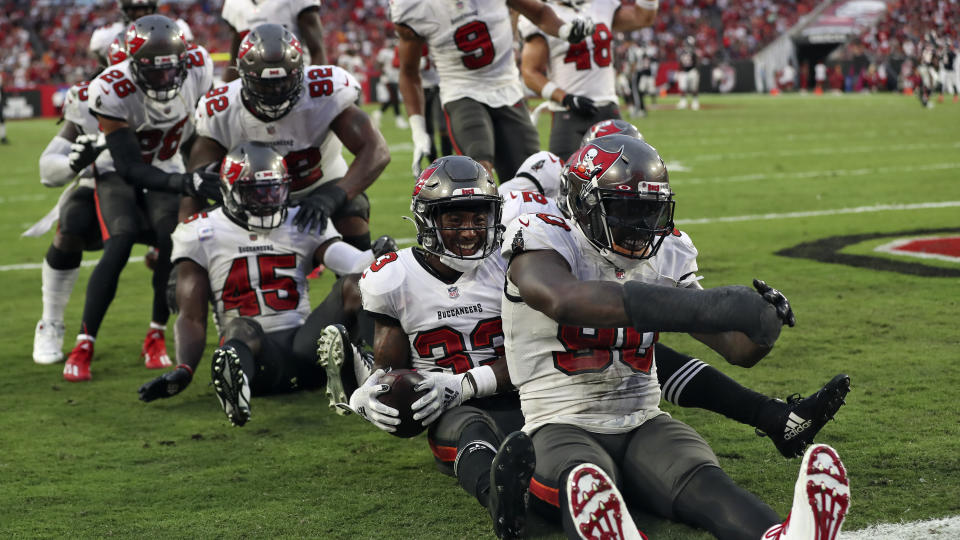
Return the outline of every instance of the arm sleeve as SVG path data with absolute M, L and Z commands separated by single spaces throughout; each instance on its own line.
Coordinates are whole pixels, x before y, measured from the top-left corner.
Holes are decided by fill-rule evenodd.
M 132 129 L 124 128 L 115 131 L 106 136 L 107 147 L 112 155 L 116 171 L 129 183 L 141 188 L 176 193 L 180 193 L 184 175 L 177 173 L 167 173 L 154 166 L 144 163 L 141 157 L 139 144 Z
M 71 148 L 71 142 L 64 138 L 58 135 L 51 140 L 43 152 L 39 160 L 39 168 L 42 185 L 49 187 L 57 187 L 65 185 L 77 175 L 69 166 L 69 155 Z
M 375 258 L 371 250 L 361 251 L 346 242 L 338 241 L 331 244 L 325 251 L 323 261 L 325 265 L 339 275 L 356 273 L 360 273 L 368 266 L 374 262 Z M 332 226 L 328 223 L 328 227 Z

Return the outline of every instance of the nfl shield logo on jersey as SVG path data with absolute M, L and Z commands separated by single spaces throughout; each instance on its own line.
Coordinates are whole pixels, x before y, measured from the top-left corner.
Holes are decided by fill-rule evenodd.
M 276 133 L 276 129 L 275 127 L 271 125 L 272 126 L 267 126 L 266 130 L 268 134 L 273 135 Z
M 625 270 L 620 268 L 615 268 L 615 274 L 616 278 L 621 280 L 625 278 Z
M 448 287 L 448 293 L 450 298 L 457 298 L 461 295 L 460 294 L 457 286 L 450 286 L 452 287 Z

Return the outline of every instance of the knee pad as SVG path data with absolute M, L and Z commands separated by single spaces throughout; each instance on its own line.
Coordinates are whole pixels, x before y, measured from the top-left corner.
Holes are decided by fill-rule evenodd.
M 245 317 L 240 317 L 230 321 L 224 325 L 223 330 L 224 341 L 228 341 L 234 339 L 240 340 L 246 343 L 252 343 L 260 341 L 264 337 L 265 333 L 260 323 L 251 318 Z
M 492 419 L 481 409 L 469 406 L 460 406 L 446 412 L 428 430 L 428 441 L 440 472 L 450 475 L 454 475 L 454 465 L 457 455 L 460 438 L 466 432 L 472 432 L 479 440 L 494 439 L 486 442 L 490 443 L 494 449 L 498 448 L 503 436 Z

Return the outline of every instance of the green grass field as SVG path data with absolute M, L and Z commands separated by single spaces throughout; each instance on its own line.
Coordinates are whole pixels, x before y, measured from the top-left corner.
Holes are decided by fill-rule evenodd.
M 784 331 L 774 351 L 752 370 L 733 368 L 687 336 L 665 335 L 664 342 L 709 361 L 748 386 L 770 395 L 809 394 L 840 371 L 851 375 L 853 387 L 845 406 L 817 439 L 837 447 L 850 473 L 853 503 L 844 528 L 960 515 L 960 278 L 928 277 L 777 255 L 780 250 L 834 236 L 884 234 L 960 227 L 960 105 L 948 103 L 929 111 L 903 96 L 705 96 L 700 112 L 667 110 L 674 100 L 663 98 L 649 117 L 635 122 L 667 161 L 677 198 L 677 222 L 697 243 L 705 287 L 747 283 L 759 276 L 786 293 L 795 307 L 798 325 Z M 254 399 L 252 420 L 243 428 L 231 428 L 218 406 L 204 364 L 193 384 L 177 398 L 146 404 L 137 401 L 137 387 L 155 375 L 137 359 L 150 315 L 149 273 L 141 262 L 129 263 L 97 341 L 92 383 L 64 383 L 60 366 L 38 366 L 31 361 L 32 334 L 40 312 L 40 269 L 16 267 L 40 263 L 52 237 L 21 239 L 20 233 L 54 204 L 60 192 L 39 184 L 36 159 L 57 128 L 52 120 L 7 123 L 11 145 L 0 147 L 0 283 L 8 293 L 0 311 L 2 374 L 0 378 L 0 537 L 124 537 L 493 538 L 488 514 L 451 479 L 436 472 L 423 435 L 408 441 L 385 435 L 354 416 L 341 418 L 329 411 L 322 391 Z M 751 429 L 709 412 L 667 408 L 706 436 L 732 477 L 787 515 L 799 460 L 783 460 L 768 440 L 756 437 Z M 389 115 L 383 122 L 394 160 L 371 190 L 373 232 L 411 241 L 414 227 L 404 220 L 411 192 L 409 132 L 396 130 Z M 709 535 L 682 526 L 642 519 L 641 526 L 654 539 L 701 539 Z M 90 266 L 83 268 L 67 312 L 67 351 L 78 328 Z M 321 301 L 332 281 L 328 275 L 312 283 L 312 303 Z M 844 252 L 907 260 L 873 253 L 874 243 L 844 247 Z M 957 262 L 930 262 L 945 271 L 960 271 Z M 549 119 L 543 117 L 540 126 L 545 142 Z

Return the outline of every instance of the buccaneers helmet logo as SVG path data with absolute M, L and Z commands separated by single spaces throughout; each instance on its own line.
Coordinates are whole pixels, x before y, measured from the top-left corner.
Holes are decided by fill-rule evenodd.
M 618 129 L 613 120 L 606 120 L 594 126 L 591 130 L 594 138 L 598 138 L 613 134 L 620 133 L 620 129 Z
M 616 152 L 608 152 L 592 144 L 582 148 L 572 159 L 573 164 L 570 168 L 570 171 L 583 180 L 589 181 L 595 178 L 600 179 L 605 173 L 621 156 L 623 152 L 622 145 Z

